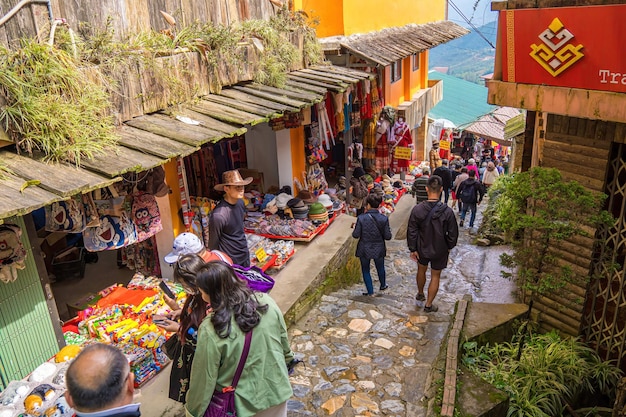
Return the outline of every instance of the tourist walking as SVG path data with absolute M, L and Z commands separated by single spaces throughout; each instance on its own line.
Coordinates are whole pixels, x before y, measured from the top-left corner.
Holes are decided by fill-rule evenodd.
M 428 181 L 427 187 L 428 199 L 414 207 L 410 214 L 407 231 L 407 243 L 412 259 L 418 263 L 418 270 L 416 276 L 417 291 L 416 300 L 425 301 L 424 312 L 435 312 L 439 309 L 433 302 L 438 292 L 441 272 L 447 265 L 450 250 L 456 246 L 458 238 L 458 227 L 455 216 L 451 208 L 440 202 L 440 198 L 442 190 L 442 181 L 440 177 L 433 175 Z M 427 297 L 423 294 L 426 282 L 426 272 L 430 263 L 431 269 L 431 275 Z
M 417 204 L 428 199 L 428 195 L 426 187 L 428 182 L 429 178 L 430 171 L 428 167 L 424 167 L 422 170 L 422 175 L 415 179 L 412 185 L 411 191 L 411 195 L 415 197 Z
M 463 203 L 460 215 L 460 221 L 459 226 L 463 227 L 467 211 L 470 211 L 470 218 L 469 227 L 472 228 L 475 220 L 477 207 L 482 201 L 484 194 L 484 190 L 482 185 L 476 178 L 474 171 L 470 171 L 468 179 L 467 179 L 460 184 L 457 190 L 457 194 L 459 198 Z
M 492 186 L 500 175 L 498 170 L 493 162 L 488 162 L 485 172 L 483 174 L 482 182 L 486 189 L 487 189 Z
M 442 178 L 443 190 L 442 194 L 444 198 L 444 203 L 448 205 L 450 190 L 452 183 L 452 173 L 448 165 L 448 159 L 442 159 L 442 165 L 434 170 L 433 175 L 436 175 Z
M 386 283 L 386 273 L 384 263 L 384 259 L 386 255 L 386 246 L 385 241 L 391 239 L 392 235 L 388 217 L 380 213 L 378 209 L 382 201 L 382 197 L 375 194 L 369 194 L 366 200 L 366 211 L 358 217 L 352 234 L 353 238 L 359 239 L 355 254 L 360 260 L 362 275 L 367 291 L 362 295 L 369 296 L 374 294 L 372 279 L 370 269 L 370 259 L 374 261 L 380 284 L 379 291 L 385 291 L 388 287 Z

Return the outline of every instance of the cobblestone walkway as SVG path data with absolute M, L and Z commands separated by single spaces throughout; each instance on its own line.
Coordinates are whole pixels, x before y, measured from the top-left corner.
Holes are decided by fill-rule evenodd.
M 424 302 L 416 302 L 415 263 L 410 259 L 405 239 L 388 241 L 386 264 L 388 290 L 376 293 L 374 297 L 361 296 L 365 284 L 360 284 L 325 295 L 290 331 L 293 351 L 306 363 L 297 367 L 291 379 L 295 395 L 288 403 L 289 417 L 334 415 L 338 417 L 369 416 L 377 415 L 411 417 L 426 416 L 428 401 L 422 401 L 429 384 L 430 372 L 449 327 L 456 301 L 469 293 L 475 301 L 512 302 L 511 297 L 506 292 L 494 295 L 502 300 L 486 299 L 482 294 L 483 286 L 505 286 L 494 276 L 493 265 L 497 263 L 498 248 L 478 248 L 472 244 L 469 229 L 461 229 L 458 247 L 452 251 L 448 268 L 443 271 L 439 292 L 435 301 L 439 308 L 437 313 L 423 313 Z M 375 270 L 372 266 L 375 291 L 378 287 Z M 471 266 L 462 268 L 460 262 Z

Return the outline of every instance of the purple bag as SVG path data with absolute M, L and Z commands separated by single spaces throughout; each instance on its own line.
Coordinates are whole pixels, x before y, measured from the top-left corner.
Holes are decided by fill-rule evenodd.
M 245 267 L 234 264 L 233 268 L 238 277 L 244 280 L 248 283 L 248 287 L 254 291 L 268 293 L 273 287 L 275 283 L 273 278 L 265 273 L 259 268 L 256 266 Z
M 222 390 L 215 390 L 207 409 L 204 414 L 204 417 L 236 417 L 235 402 L 235 390 L 243 370 L 250 348 L 253 330 L 250 330 L 245 336 L 244 346 L 240 358 L 231 386 L 227 387 Z
M 234 389 L 224 392 L 219 390 L 215 390 L 211 399 L 211 401 L 203 417 L 236 417 L 235 405 L 234 404 L 235 396 Z

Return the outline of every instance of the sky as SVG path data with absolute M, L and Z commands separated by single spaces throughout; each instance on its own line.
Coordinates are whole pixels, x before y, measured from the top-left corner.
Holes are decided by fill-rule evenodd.
M 464 15 L 477 27 L 479 27 L 489 22 L 496 20 L 497 16 L 497 12 L 491 10 L 491 0 L 452 0 L 448 0 L 449 4 L 448 9 L 448 19 L 464 27 L 470 27 L 467 23 L 454 9 L 453 4 L 457 6 Z M 473 9 L 477 1 L 478 3 L 475 12 Z

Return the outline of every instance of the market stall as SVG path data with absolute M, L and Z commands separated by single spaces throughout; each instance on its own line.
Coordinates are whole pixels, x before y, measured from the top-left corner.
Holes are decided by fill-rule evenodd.
M 168 314 L 172 311 L 163 300 L 157 288 L 162 279 L 137 273 L 126 286 L 113 285 L 101 291 L 89 299 L 75 317 L 63 325 L 63 334 L 66 344 L 56 355 L 40 365 L 28 376 L 22 380 L 10 382 L 7 387 L 0 395 L 0 417 L 13 417 L 21 415 L 66 417 L 74 415 L 63 396 L 65 389 L 65 374 L 70 362 L 84 346 L 96 342 L 105 342 L 118 347 L 127 357 L 135 377 L 135 386 L 140 387 L 150 380 L 170 362 L 162 348 L 164 343 L 170 335 L 153 323 L 151 318 L 156 314 Z M 180 284 L 168 284 L 178 301 L 182 302 L 186 296 Z

